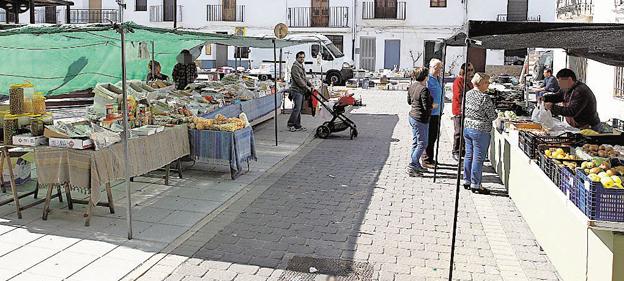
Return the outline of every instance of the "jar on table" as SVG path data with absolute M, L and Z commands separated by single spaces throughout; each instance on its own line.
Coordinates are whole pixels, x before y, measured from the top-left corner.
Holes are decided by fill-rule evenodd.
M 17 133 L 18 127 L 18 120 L 17 116 L 13 115 L 6 115 L 5 114 L 3 123 L 4 127 L 3 141 L 5 145 L 12 145 L 12 140 L 13 136 Z
M 33 97 L 32 101 L 34 114 L 45 114 L 46 112 L 45 97 L 42 92 L 37 92 Z
M 45 126 L 42 118 L 32 118 L 31 121 L 31 134 L 34 136 L 42 136 L 44 133 Z

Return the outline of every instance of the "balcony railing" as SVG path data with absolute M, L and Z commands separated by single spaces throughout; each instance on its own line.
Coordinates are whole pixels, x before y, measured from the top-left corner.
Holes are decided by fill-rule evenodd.
M 301 28 L 304 27 L 330 27 L 334 28 L 349 27 L 349 7 L 332 7 L 328 8 L 308 7 L 298 7 L 296 8 L 288 8 L 288 17 L 289 27 Z
M 238 22 L 245 22 L 245 5 L 239 5 L 234 8 L 226 8 L 222 5 L 207 5 L 207 21 L 215 21 Z
M 541 15 L 536 15 L 538 16 L 528 16 L 526 20 L 527 21 L 534 21 L 538 22 L 541 21 Z M 497 17 L 497 21 L 508 21 L 508 17 L 507 14 L 498 14 Z
M 167 7 L 163 8 L 162 4 L 157 6 L 150 6 L 150 22 L 174 22 L 173 13 L 173 7 Z M 183 21 L 182 12 L 183 6 L 178 4 L 177 11 L 176 21 L 179 22 Z
M 406 2 L 397 2 L 397 7 L 376 7 L 374 2 L 363 2 L 362 11 L 362 19 L 378 19 L 401 20 L 406 20 Z
M 119 15 L 119 11 L 116 9 L 70 9 L 70 23 L 74 24 L 97 23 L 119 22 L 120 18 Z M 63 13 L 64 14 L 56 16 L 58 20 L 65 19 L 64 10 Z
M 571 18 L 585 16 L 593 16 L 593 0 L 558 0 L 557 5 L 557 14 L 558 18 Z

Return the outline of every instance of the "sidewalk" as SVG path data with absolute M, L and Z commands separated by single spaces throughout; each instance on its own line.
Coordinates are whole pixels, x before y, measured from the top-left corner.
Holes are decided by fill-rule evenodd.
M 158 254 L 131 273 L 126 279 L 153 280 L 417 280 L 447 280 L 453 215 L 456 171 L 450 156 L 452 125 L 447 114 L 443 120 L 442 139 L 440 147 L 441 178 L 434 184 L 430 174 L 420 178 L 408 178 L 405 171 L 411 147 L 411 132 L 407 120 L 408 107 L 404 101 L 405 92 L 369 91 L 360 91 L 367 106 L 354 110 L 352 116 L 359 128 L 359 137 L 353 141 L 340 137 L 323 140 L 315 139 L 290 156 L 282 165 L 257 178 L 250 186 L 194 226 L 179 245 L 169 245 L 170 254 Z M 477 195 L 462 189 L 458 225 L 455 280 L 559 280 L 556 272 L 537 244 L 530 230 L 508 197 Z M 485 176 L 486 186 L 496 190 L 504 190 L 499 180 L 489 166 Z
M 13 204 L 0 207 L 0 280 L 119 280 L 156 255 L 166 251 L 168 247 L 175 247 L 177 238 L 193 231 L 192 227 L 228 201 L 249 191 L 249 185 L 298 149 L 303 144 L 310 141 L 310 132 L 288 132 L 285 125 L 287 116 L 279 115 L 279 147 L 275 146 L 273 119 L 255 128 L 258 162 L 251 162 L 251 171 L 232 182 L 227 165 L 207 166 L 198 164 L 184 173 L 184 179 L 179 179 L 173 175 L 169 187 L 160 179 L 138 177 L 131 185 L 134 240 L 127 240 L 126 211 L 126 192 L 122 185 L 113 186 L 113 194 L 116 207 L 115 214 L 110 214 L 107 208 L 96 207 L 90 227 L 84 227 L 82 215 L 85 206 L 78 205 L 71 211 L 67 209 L 66 203 L 59 203 L 57 199 L 52 200 L 48 221 L 41 220 L 42 205 L 23 211 L 23 219 L 17 219 Z M 317 120 L 304 115 L 304 122 L 312 127 Z M 20 192 L 35 187 L 31 184 L 19 187 Z M 31 197 L 22 199 L 22 205 L 33 201 Z M 74 192 L 73 198 L 82 198 L 86 195 Z M 7 199 L 8 195 L 0 194 L 0 199 Z M 40 197 L 45 192 L 40 190 Z

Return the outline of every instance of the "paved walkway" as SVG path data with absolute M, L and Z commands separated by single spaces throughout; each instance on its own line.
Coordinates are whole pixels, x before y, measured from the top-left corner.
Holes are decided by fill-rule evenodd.
M 407 178 L 405 168 L 409 157 L 411 133 L 407 120 L 408 106 L 404 104 L 404 92 L 362 91 L 362 95 L 367 106 L 353 111 L 352 117 L 358 125 L 360 136 L 356 141 L 345 139 L 344 135 L 325 140 L 316 139 L 288 156 L 283 162 L 256 179 L 247 187 L 196 224 L 181 237 L 126 276 L 128 280 L 326 280 L 447 280 L 456 173 L 450 157 L 451 122 L 445 117 L 440 151 L 442 166 L 439 180 L 434 184 L 430 175 L 420 178 Z M 476 195 L 462 189 L 459 216 L 456 257 L 455 280 L 559 280 L 546 255 L 541 251 L 528 227 L 508 197 Z M 485 178 L 489 187 L 499 191 L 503 189 L 497 177 L 489 169 Z
M 455 173 L 453 165 L 443 165 L 441 179 L 434 183 L 430 177 L 408 178 L 405 173 L 410 147 L 411 133 L 406 119 L 408 107 L 404 103 L 404 92 L 381 92 L 371 90 L 359 92 L 368 106 L 354 110 L 353 117 L 360 129 L 360 137 L 354 141 L 347 140 L 344 133 L 327 140 L 312 139 L 309 132 L 285 132 L 285 116 L 280 117 L 280 146 L 274 147 L 273 123 L 269 122 L 255 128 L 259 161 L 251 166 L 251 172 L 234 181 L 230 180 L 225 166 L 196 166 L 185 174 L 184 179 L 172 179 L 171 185 L 165 187 L 159 179 L 141 178 L 132 185 L 135 240 L 126 240 L 125 192 L 120 185 L 113 188 L 117 214 L 109 214 L 106 208 L 97 208 L 90 227 L 83 227 L 83 205 L 68 211 L 65 203 L 53 202 L 48 221 L 41 221 L 41 205 L 23 212 L 24 218 L 18 221 L 12 205 L 0 207 L 0 280 L 314 280 L 445 280 L 447 274 L 454 193 Z M 511 201 L 508 197 L 475 195 L 462 189 L 459 220 L 456 280 L 558 280 L 555 272 Z M 445 118 L 441 147 L 442 163 L 450 163 L 450 121 Z M 502 189 L 496 176 L 491 173 L 485 176 L 493 189 Z M 308 117 L 303 121 L 312 130 L 320 121 Z

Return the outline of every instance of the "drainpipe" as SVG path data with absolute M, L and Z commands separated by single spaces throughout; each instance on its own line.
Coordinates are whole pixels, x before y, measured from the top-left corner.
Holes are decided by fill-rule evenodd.
M 352 59 L 354 66 L 355 64 L 355 48 L 357 29 L 357 0 L 354 0 L 353 3 L 353 18 L 352 25 L 353 23 L 352 32 Z

